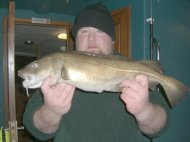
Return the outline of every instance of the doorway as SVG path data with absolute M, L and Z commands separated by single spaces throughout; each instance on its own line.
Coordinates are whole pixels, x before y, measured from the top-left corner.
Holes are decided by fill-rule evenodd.
M 15 52 L 14 57 L 15 63 L 14 74 L 11 76 L 14 76 L 15 80 L 14 84 L 15 88 L 15 95 L 16 113 L 16 117 L 18 128 L 22 128 L 22 117 L 26 103 L 31 96 L 27 96 L 26 90 L 22 87 L 22 79 L 17 76 L 17 71 L 26 65 L 33 61 L 50 53 L 60 51 L 68 51 L 73 50 L 72 45 L 71 38 L 69 34 L 70 33 L 71 25 L 70 23 L 59 22 L 55 21 L 51 21 L 51 23 L 33 23 L 31 19 L 27 19 L 15 18 Z M 4 54 L 3 59 L 4 69 L 4 127 L 9 129 L 10 113 L 9 106 L 8 83 L 8 48 L 7 44 L 8 40 L 7 38 L 8 24 L 8 19 L 6 16 L 4 19 L 3 36 L 4 34 L 3 41 L 3 50 Z M 30 135 L 26 130 L 18 130 L 18 142 L 39 142 L 35 138 Z M 57 37 L 59 33 L 65 33 L 68 37 L 65 39 L 58 39 Z M 30 90 L 28 94 L 32 94 L 35 90 Z

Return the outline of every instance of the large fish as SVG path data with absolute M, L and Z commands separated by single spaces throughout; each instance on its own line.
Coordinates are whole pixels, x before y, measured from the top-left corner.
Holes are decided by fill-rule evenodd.
M 147 75 L 149 82 L 149 88 L 153 89 L 159 84 L 162 86 L 165 92 L 171 106 L 175 106 L 183 97 L 190 89 L 179 81 L 171 77 L 165 76 L 162 74 L 160 70 L 153 61 L 134 61 L 116 57 L 110 56 L 103 56 L 95 54 L 90 53 L 72 52 L 66 52 L 62 53 L 53 53 L 31 63 L 22 69 L 17 72 L 19 76 L 24 79 L 23 84 L 24 88 L 37 88 L 41 86 L 42 82 L 46 77 L 51 76 L 53 77 L 52 86 L 60 82 L 68 82 L 76 87 L 86 91 L 100 92 L 105 91 L 119 92 L 122 90 L 119 86 L 122 81 L 128 79 L 134 79 L 136 75 L 141 74 Z

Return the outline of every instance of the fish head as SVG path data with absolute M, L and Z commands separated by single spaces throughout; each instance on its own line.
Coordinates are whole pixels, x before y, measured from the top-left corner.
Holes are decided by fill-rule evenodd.
M 51 59 L 47 58 L 41 58 L 43 59 L 36 60 L 32 62 L 23 68 L 18 71 L 18 76 L 24 79 L 23 84 L 22 82 L 23 87 L 28 88 L 39 88 L 41 85 L 44 79 L 51 75 L 52 66 Z

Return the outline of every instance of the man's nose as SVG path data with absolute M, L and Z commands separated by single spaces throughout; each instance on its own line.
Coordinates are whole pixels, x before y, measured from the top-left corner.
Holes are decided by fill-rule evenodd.
M 89 31 L 88 40 L 92 40 L 92 41 L 96 39 L 96 33 L 92 31 L 90 33 Z

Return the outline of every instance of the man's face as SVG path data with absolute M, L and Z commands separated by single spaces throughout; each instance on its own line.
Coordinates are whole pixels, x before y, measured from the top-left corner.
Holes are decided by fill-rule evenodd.
M 80 29 L 79 28 L 76 38 L 76 50 L 79 51 L 84 51 L 94 53 L 100 54 L 107 55 L 111 54 L 113 50 L 113 42 L 110 36 L 109 36 L 104 32 L 96 28 L 90 27 L 84 27 Z

